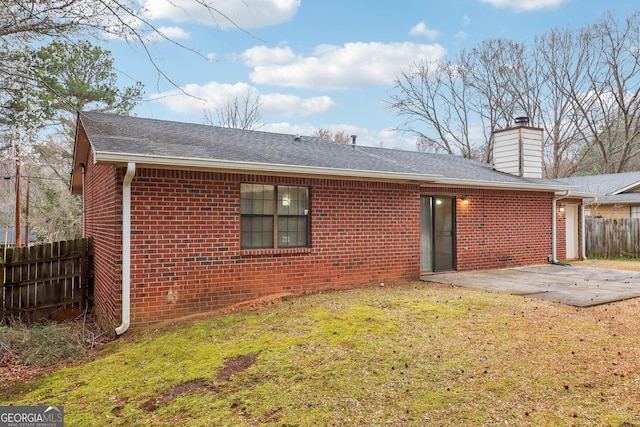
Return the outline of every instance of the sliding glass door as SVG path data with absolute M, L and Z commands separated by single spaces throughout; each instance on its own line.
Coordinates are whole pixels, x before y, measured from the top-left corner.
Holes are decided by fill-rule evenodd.
M 455 269 L 455 197 L 443 196 L 421 196 L 421 271 L 446 271 Z

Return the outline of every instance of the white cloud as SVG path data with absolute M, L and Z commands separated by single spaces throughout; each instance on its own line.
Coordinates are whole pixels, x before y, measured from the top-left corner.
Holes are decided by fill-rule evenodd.
M 279 24 L 289 20 L 296 14 L 302 0 L 218 0 L 214 1 L 206 0 L 140 0 L 145 14 L 151 20 L 164 19 L 179 23 L 192 22 L 210 26 L 217 26 L 224 29 L 233 28 L 240 28 L 244 30 Z M 209 7 L 204 5 L 209 3 Z
M 555 9 L 566 3 L 567 3 L 573 0 L 480 0 L 484 3 L 489 3 L 497 7 L 505 7 L 510 8 L 518 12 L 539 10 L 542 9 Z
M 410 35 L 415 35 L 424 36 L 430 40 L 433 40 L 442 34 L 438 30 L 429 29 L 424 22 L 420 22 L 409 31 Z
M 306 98 L 302 98 L 298 96 L 285 94 L 273 93 L 261 95 L 262 105 L 261 111 L 263 115 L 270 114 L 276 114 L 290 117 L 295 116 L 307 116 L 311 114 L 327 111 L 336 104 L 329 96 L 321 96 Z
M 213 112 L 222 107 L 228 102 L 237 97 L 241 99 L 249 93 L 258 94 L 258 90 L 247 84 L 240 82 L 233 85 L 211 82 L 204 85 L 190 84 L 178 89 L 149 95 L 150 100 L 160 103 L 173 112 L 181 114 L 190 114 L 203 115 L 205 111 Z M 262 103 L 260 110 L 263 116 L 275 114 L 291 117 L 296 116 L 303 116 L 326 111 L 335 105 L 334 101 L 328 96 L 321 96 L 306 98 L 302 98 L 298 96 L 274 93 L 260 94 Z
M 153 32 L 146 36 L 146 40 L 150 42 L 155 42 L 164 40 L 169 39 L 171 40 L 188 39 L 190 35 L 185 31 L 179 27 L 172 26 L 174 27 L 159 27 L 156 32 Z
M 455 38 L 463 40 L 467 39 L 468 35 L 465 31 L 464 31 L 461 30 L 456 33 Z
M 271 48 L 264 46 L 256 46 L 258 47 L 251 48 L 245 51 L 241 56 L 246 66 L 255 67 L 266 66 L 276 64 L 287 64 L 296 60 L 297 58 L 295 54 L 290 47 L 286 46 Z
M 316 48 L 314 55 L 305 57 L 294 53 L 289 47 L 259 47 L 246 50 L 242 55 L 246 65 L 255 67 L 249 78 L 256 84 L 260 84 L 321 90 L 362 88 L 371 86 L 392 84 L 399 72 L 418 60 L 437 61 L 446 54 L 446 49 L 438 44 L 392 43 L 359 43 L 348 43 L 343 46 L 321 45 Z

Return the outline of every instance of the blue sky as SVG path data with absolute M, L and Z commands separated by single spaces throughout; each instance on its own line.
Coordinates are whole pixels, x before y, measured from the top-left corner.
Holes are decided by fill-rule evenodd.
M 453 57 L 461 48 L 473 48 L 483 39 L 506 38 L 525 43 L 552 28 L 574 28 L 596 21 L 607 10 L 620 17 L 628 16 L 638 8 L 634 0 L 456 0 L 215 0 L 211 2 L 245 31 L 234 28 L 221 16 L 212 16 L 197 7 L 197 0 L 139 0 L 145 9 L 144 17 L 176 41 L 198 52 L 198 54 L 165 41 L 157 41 L 150 45 L 150 51 L 158 68 L 172 79 L 173 84 L 160 77 L 142 48 L 112 39 L 103 47 L 112 51 L 123 85 L 140 80 L 145 86 L 145 99 L 133 112 L 143 117 L 199 123 L 203 123 L 206 110 L 214 115 L 217 108 L 237 96 L 242 97 L 249 89 L 262 98 L 262 130 L 307 135 L 320 128 L 358 135 L 358 144 L 407 149 L 416 149 L 410 136 L 391 131 L 401 119 L 385 108 L 384 101 L 392 91 L 394 79 L 417 59 L 437 60 L 447 56 Z

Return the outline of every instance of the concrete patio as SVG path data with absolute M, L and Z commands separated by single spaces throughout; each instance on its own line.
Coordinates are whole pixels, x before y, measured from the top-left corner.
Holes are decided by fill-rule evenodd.
M 422 276 L 422 281 L 450 284 L 458 286 L 481 289 L 558 302 L 574 306 L 584 307 L 613 302 L 640 296 L 640 272 L 597 268 L 559 265 L 548 264 L 504 269 L 475 271 L 436 273 Z

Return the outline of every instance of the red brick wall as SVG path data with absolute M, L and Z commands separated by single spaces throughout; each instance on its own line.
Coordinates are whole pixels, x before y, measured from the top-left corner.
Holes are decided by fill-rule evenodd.
M 415 185 L 311 179 L 278 178 L 198 172 L 170 171 L 141 169 L 137 171 L 132 187 L 132 326 L 140 326 L 151 322 L 218 308 L 242 301 L 280 292 L 306 293 L 402 279 L 416 279 L 419 275 L 419 187 Z M 240 226 L 240 186 L 241 182 L 250 182 L 309 186 L 311 197 L 311 249 L 241 250 L 239 238 Z
M 95 272 L 94 281 L 94 309 L 99 321 L 105 329 L 112 329 L 119 325 L 118 321 L 121 313 L 121 267 L 122 251 L 121 247 L 122 195 L 122 170 L 109 166 L 94 165 L 92 161 L 88 161 L 86 170 L 85 187 L 85 236 L 94 236 L 94 268 Z
M 424 195 L 453 195 L 457 197 L 456 210 L 456 234 L 457 270 L 469 270 L 499 268 L 544 263 L 548 262 L 548 256 L 551 252 L 552 193 L 494 190 L 486 189 L 422 188 Z M 462 201 L 463 196 L 468 202 Z
M 420 261 L 420 194 L 457 196 L 457 270 L 468 270 L 545 263 L 551 251 L 551 217 L 552 193 L 444 188 L 422 188 L 414 184 L 402 184 L 257 176 L 219 173 L 138 169 L 132 184 L 131 312 L 132 328 L 197 312 L 206 311 L 279 292 L 301 294 L 329 289 L 342 289 L 366 284 L 418 278 Z M 240 250 L 240 186 L 243 182 L 310 186 L 311 205 L 311 248 L 274 250 Z M 90 166 L 87 171 L 87 235 L 95 236 L 96 254 L 95 300 L 99 317 L 115 327 L 120 323 L 121 263 L 121 191 L 124 168 Z M 558 227 L 559 242 L 565 229 Z M 468 204 L 460 199 L 468 196 Z

